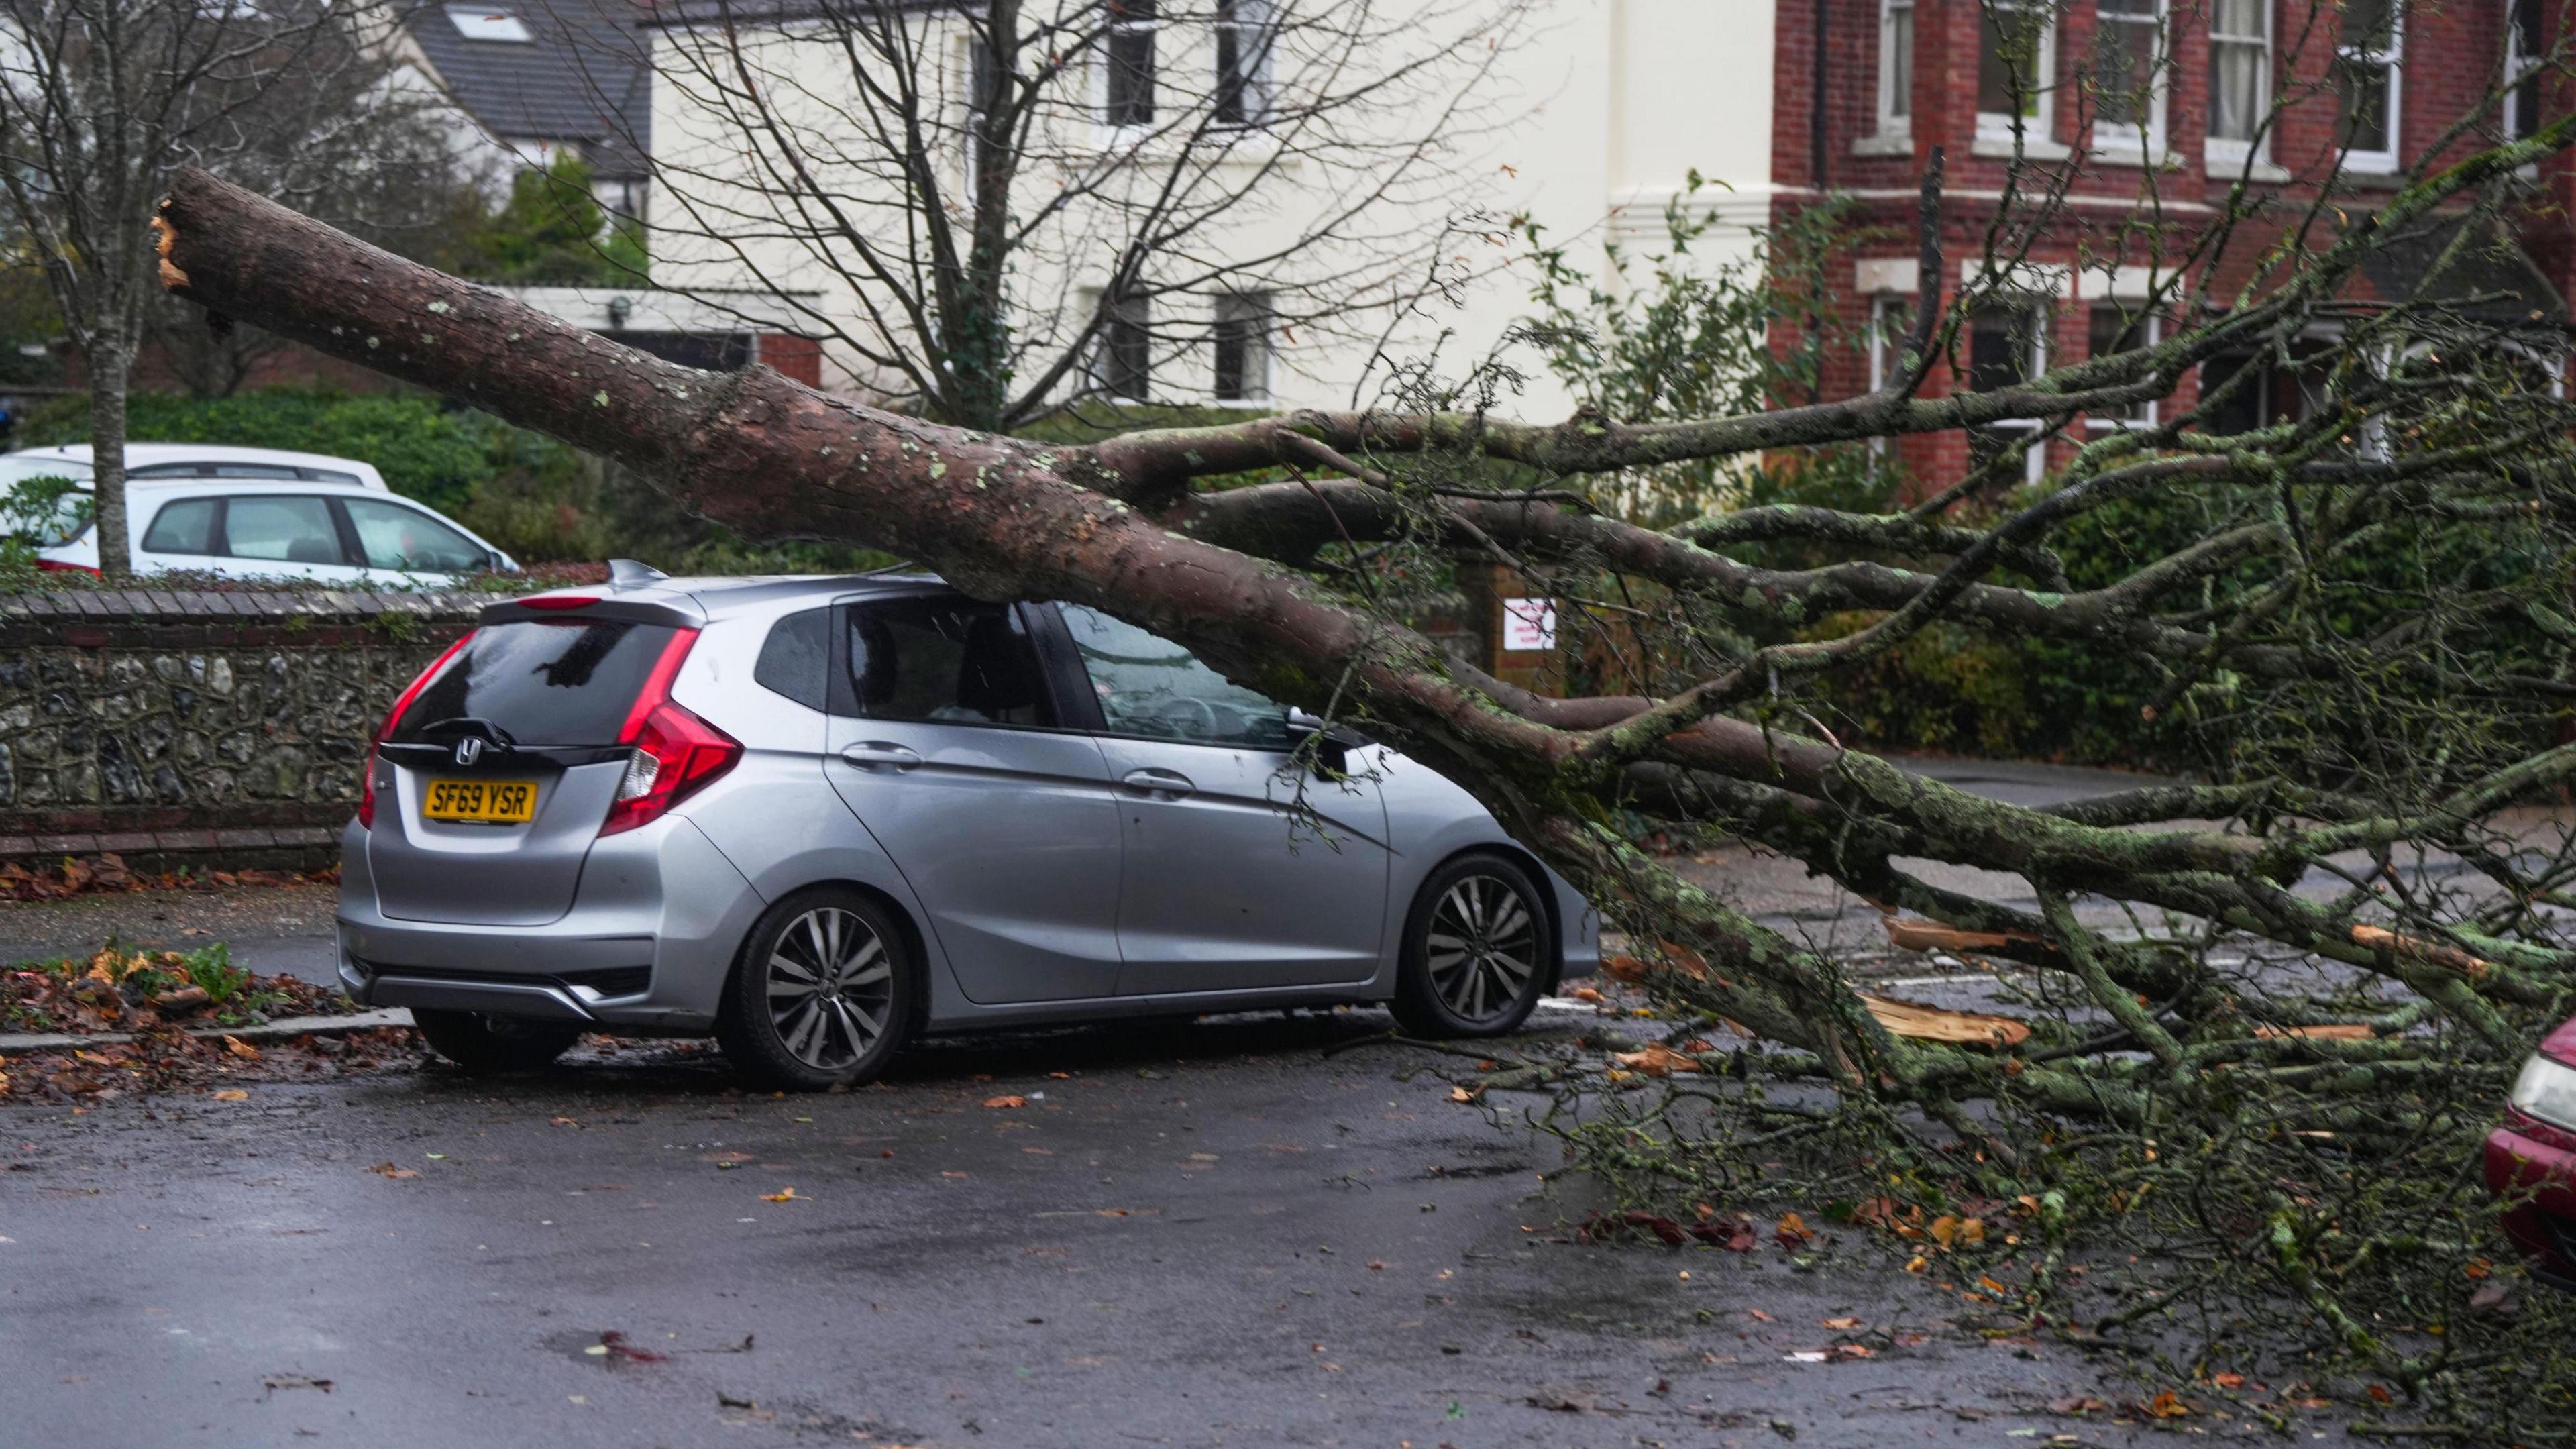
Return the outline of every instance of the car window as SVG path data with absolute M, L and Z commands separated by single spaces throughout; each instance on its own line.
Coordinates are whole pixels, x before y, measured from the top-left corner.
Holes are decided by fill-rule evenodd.
M 829 607 L 806 610 L 783 617 L 772 626 L 754 666 L 754 680 L 762 686 L 819 712 L 827 708 L 830 611 Z
M 142 543 L 143 550 L 150 553 L 203 555 L 212 553 L 217 501 L 210 499 L 187 499 L 166 503 L 154 517 Z
M 855 711 L 860 717 L 890 720 L 1046 726 L 1055 722 L 1035 650 L 1015 609 L 956 597 L 930 596 L 868 603 L 851 608 L 847 660 Z
M 360 499 L 344 499 L 344 503 L 358 535 L 362 557 L 371 568 L 440 572 L 471 572 L 489 565 L 488 553 L 457 530 L 425 512 L 394 503 Z
M 1182 741 L 1286 749 L 1293 743 L 1285 707 L 1226 679 L 1178 645 L 1092 609 L 1066 604 L 1061 611 L 1101 705 L 1106 727 L 1111 733 Z
M 460 719 L 476 719 L 499 728 L 515 743 L 533 745 L 605 745 L 616 742 L 676 632 L 671 626 L 576 618 L 514 621 L 480 627 L 440 673 L 427 683 L 387 738 L 401 744 L 433 739 L 435 727 Z
M 327 502 L 317 497 L 255 495 L 230 498 L 225 520 L 229 556 L 249 560 L 336 565 L 346 562 Z

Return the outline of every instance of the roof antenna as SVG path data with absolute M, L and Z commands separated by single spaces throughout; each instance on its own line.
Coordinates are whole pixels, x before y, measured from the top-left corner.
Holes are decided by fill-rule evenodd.
M 669 578 L 664 572 L 634 559 L 618 558 L 609 561 L 609 587 L 620 589 L 645 586 Z

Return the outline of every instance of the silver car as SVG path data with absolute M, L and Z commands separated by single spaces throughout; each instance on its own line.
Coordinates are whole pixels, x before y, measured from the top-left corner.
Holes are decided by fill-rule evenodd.
M 1086 607 L 980 603 L 927 576 L 677 580 L 622 562 L 608 585 L 498 603 L 399 698 L 374 749 L 359 814 L 345 832 L 338 932 L 342 981 L 360 1001 L 409 1007 L 433 1048 L 472 1071 L 522 1070 L 550 1060 L 582 1032 L 714 1035 L 743 1074 L 768 1087 L 811 1090 L 873 1077 L 919 1034 L 1008 1025 L 1383 1000 L 1412 1033 L 1480 1037 L 1514 1030 L 1555 983 L 1597 967 L 1597 920 L 1582 898 L 1518 847 L 1468 794 L 1428 769 L 1230 684 L 1180 646 Z

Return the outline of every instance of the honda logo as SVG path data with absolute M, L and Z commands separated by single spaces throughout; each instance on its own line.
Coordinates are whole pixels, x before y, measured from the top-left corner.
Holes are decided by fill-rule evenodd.
M 478 761 L 485 749 L 485 741 L 481 738 L 469 736 L 458 740 L 454 746 L 453 757 L 457 765 L 470 767 Z

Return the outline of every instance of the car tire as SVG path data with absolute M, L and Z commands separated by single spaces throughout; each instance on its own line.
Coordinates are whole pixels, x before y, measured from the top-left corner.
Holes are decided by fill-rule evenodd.
M 413 1008 L 414 1024 L 432 1050 L 470 1075 L 484 1077 L 534 1073 L 551 1063 L 576 1041 L 581 1031 L 577 1026 L 492 1016 L 476 1012 Z
M 1392 1011 L 1405 1033 L 1424 1038 L 1495 1037 L 1518 1029 L 1553 982 L 1556 965 L 1554 931 L 1539 882 L 1520 864 L 1499 854 L 1479 852 L 1458 857 L 1434 872 L 1417 893 L 1405 923 Z
M 797 894 L 772 906 L 753 926 L 727 986 L 717 1023 L 716 1036 L 729 1062 L 748 1081 L 766 1089 L 811 1092 L 873 1080 L 888 1068 L 907 1044 L 921 997 L 921 974 L 905 933 L 878 902 L 853 889 L 827 888 Z

